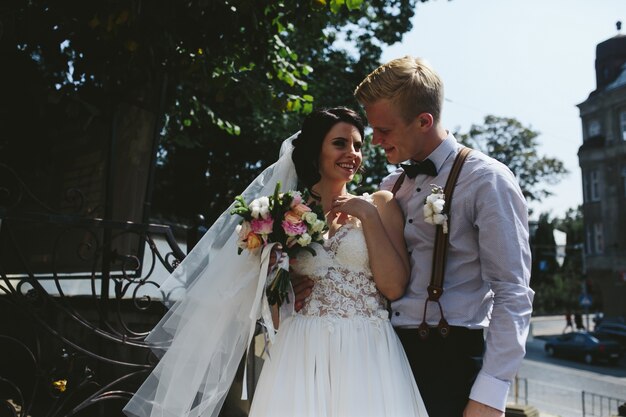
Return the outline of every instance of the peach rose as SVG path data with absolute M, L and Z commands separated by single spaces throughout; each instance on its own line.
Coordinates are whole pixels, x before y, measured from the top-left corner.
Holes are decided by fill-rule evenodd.
M 253 250 L 258 248 L 261 246 L 262 242 L 261 238 L 259 236 L 252 232 L 250 232 L 247 237 L 246 241 L 248 250 Z
M 304 204 L 299 204 L 295 206 L 290 210 L 296 213 L 301 217 L 306 213 L 310 212 L 311 210 L 311 208 L 310 208 Z
M 298 224 L 302 222 L 302 220 L 301 215 L 294 211 L 295 210 L 290 210 L 285 213 L 284 218 L 288 223 L 294 224 Z

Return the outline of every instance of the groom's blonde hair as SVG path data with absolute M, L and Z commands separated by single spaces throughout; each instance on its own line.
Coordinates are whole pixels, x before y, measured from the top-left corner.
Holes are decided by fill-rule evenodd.
M 423 59 L 410 56 L 406 56 L 391 61 L 381 66 L 369 74 L 356 88 L 354 94 L 359 103 L 366 106 L 382 99 L 389 99 L 400 112 L 405 122 L 409 123 L 418 115 L 425 112 L 432 114 L 435 123 L 440 121 L 443 98 L 443 83 L 439 76 Z

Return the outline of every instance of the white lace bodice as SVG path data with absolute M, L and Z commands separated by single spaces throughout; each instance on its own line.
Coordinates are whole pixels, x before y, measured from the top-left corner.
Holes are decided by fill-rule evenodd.
M 388 320 L 388 313 L 386 309 L 386 300 L 376 288 L 370 267 L 367 248 L 364 235 L 360 223 L 357 219 L 353 219 L 337 230 L 336 234 L 325 241 L 323 245 L 315 244 L 311 246 L 316 252 L 316 256 L 304 251 L 298 254 L 297 261 L 291 266 L 295 272 L 308 276 L 315 281 L 312 293 L 306 300 L 299 314 L 307 316 L 351 318 L 356 316 Z

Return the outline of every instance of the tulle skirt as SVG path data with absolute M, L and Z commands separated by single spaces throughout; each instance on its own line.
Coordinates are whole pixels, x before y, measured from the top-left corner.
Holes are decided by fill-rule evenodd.
M 249 417 L 407 417 L 412 416 L 427 417 L 426 412 L 404 351 L 389 321 L 377 319 L 359 318 L 328 318 L 312 317 L 297 314 L 281 323 L 276 340 L 270 351 L 270 357 L 265 361 L 254 396 Z

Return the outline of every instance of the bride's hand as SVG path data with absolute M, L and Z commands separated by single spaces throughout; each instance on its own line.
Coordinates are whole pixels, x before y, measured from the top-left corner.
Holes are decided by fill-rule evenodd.
M 347 195 L 338 196 L 333 201 L 329 217 L 334 218 L 339 213 L 341 213 L 355 217 L 362 221 L 366 219 L 368 216 L 379 215 L 374 205 L 368 201 L 360 197 L 347 194 Z

